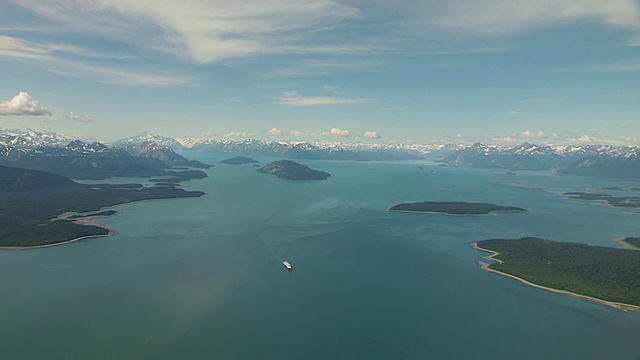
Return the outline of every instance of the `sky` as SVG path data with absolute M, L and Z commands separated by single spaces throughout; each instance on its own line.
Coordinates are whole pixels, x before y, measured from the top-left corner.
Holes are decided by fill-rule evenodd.
M 640 144 L 640 0 L 273 0 L 0 0 L 0 128 L 38 129 L 108 141 L 146 132 L 168 136 L 195 136 L 241 139 L 413 142 L 576 143 Z

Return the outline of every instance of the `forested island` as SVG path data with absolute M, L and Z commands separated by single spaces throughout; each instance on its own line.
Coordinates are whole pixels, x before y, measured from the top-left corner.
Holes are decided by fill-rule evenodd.
M 305 165 L 289 160 L 281 160 L 272 162 L 263 167 L 258 170 L 259 172 L 274 175 L 281 179 L 292 180 L 323 180 L 328 178 L 332 175 L 326 172 L 312 169 Z
M 179 188 L 157 187 L 145 187 L 139 184 L 97 184 L 87 185 L 77 183 L 63 176 L 42 171 L 0 166 L 0 248 L 26 248 L 63 243 L 82 238 L 108 235 L 110 231 L 100 226 L 81 224 L 75 221 L 90 216 L 109 216 L 114 214 L 113 210 L 100 210 L 105 207 L 142 200 L 190 197 L 198 197 L 205 194 L 199 191 L 188 191 Z M 80 215 L 59 219 L 60 214 L 69 212 L 84 213 L 91 212 L 85 216 Z
M 387 210 L 392 211 L 413 212 L 426 213 L 435 213 L 451 215 L 485 215 L 492 214 L 499 211 L 512 211 L 523 212 L 528 210 L 522 208 L 510 206 L 502 206 L 488 203 L 476 202 L 448 201 L 423 201 L 425 202 L 403 203 L 393 206 Z
M 478 241 L 476 247 L 481 250 L 493 253 L 489 258 L 498 262 L 491 264 L 483 264 L 483 268 L 519 279 L 527 284 L 558 292 L 562 292 L 588 298 L 621 308 L 631 304 L 629 308 L 640 309 L 640 251 L 589 245 L 577 243 L 559 242 L 530 237 L 516 239 L 495 239 Z
M 254 159 L 248 157 L 242 156 L 238 156 L 236 157 L 230 158 L 219 161 L 223 164 L 232 165 L 239 165 L 251 163 L 258 163 L 258 161 Z

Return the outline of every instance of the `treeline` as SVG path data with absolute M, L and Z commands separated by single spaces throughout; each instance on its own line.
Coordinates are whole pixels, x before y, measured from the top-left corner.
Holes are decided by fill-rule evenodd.
M 423 201 L 425 202 L 405 203 L 392 206 L 389 210 L 390 211 L 431 212 L 458 215 L 476 215 L 489 214 L 498 211 L 526 211 L 525 209 L 511 206 L 504 206 L 487 203 L 454 201 Z
M 492 269 L 509 274 L 542 286 L 584 295 L 604 300 L 640 306 L 640 251 L 612 248 L 575 243 L 558 242 L 528 237 L 511 240 L 499 239 L 478 241 L 478 247 L 498 252 L 497 259 L 505 261 L 501 264 L 495 263 L 488 266 Z

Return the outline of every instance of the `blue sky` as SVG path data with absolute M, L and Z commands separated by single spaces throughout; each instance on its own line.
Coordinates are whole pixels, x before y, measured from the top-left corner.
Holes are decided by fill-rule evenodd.
M 640 26 L 638 1 L 622 0 L 473 0 L 347 1 L 319 0 L 179 0 L 82 0 L 5 0 L 0 11 L 0 127 L 41 129 L 109 141 L 144 131 L 171 136 L 185 135 L 242 138 L 360 141 L 466 142 L 481 141 L 500 143 L 522 142 L 615 143 L 640 144 Z

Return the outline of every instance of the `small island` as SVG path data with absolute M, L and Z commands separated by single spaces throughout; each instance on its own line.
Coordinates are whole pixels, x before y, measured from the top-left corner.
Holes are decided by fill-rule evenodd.
M 490 215 L 496 212 L 501 211 L 523 212 L 528 210 L 522 208 L 510 206 L 502 206 L 488 203 L 474 202 L 450 201 L 423 201 L 425 202 L 403 203 L 390 207 L 388 211 L 412 212 L 423 213 L 433 213 L 451 215 Z
M 248 157 L 242 156 L 239 156 L 231 158 L 225 159 L 221 161 L 222 164 L 233 165 L 239 165 L 251 163 L 256 163 L 260 162 L 256 160 Z
M 567 196 L 571 199 L 589 201 L 606 201 L 609 206 L 623 208 L 640 208 L 640 197 L 636 196 L 613 196 L 608 194 L 585 192 L 567 192 L 565 193 L 561 194 Z
M 323 180 L 328 178 L 332 175 L 326 172 L 312 169 L 305 165 L 289 160 L 281 160 L 272 162 L 257 170 L 262 173 L 274 175 L 281 179 L 292 180 Z
M 490 264 L 481 262 L 483 269 L 514 278 L 528 285 L 552 291 L 576 296 L 623 309 L 640 310 L 640 251 L 589 245 L 578 243 L 560 242 L 530 237 L 516 239 L 495 239 L 478 241 L 474 246 L 478 249 L 493 254 L 484 258 L 497 262 Z

